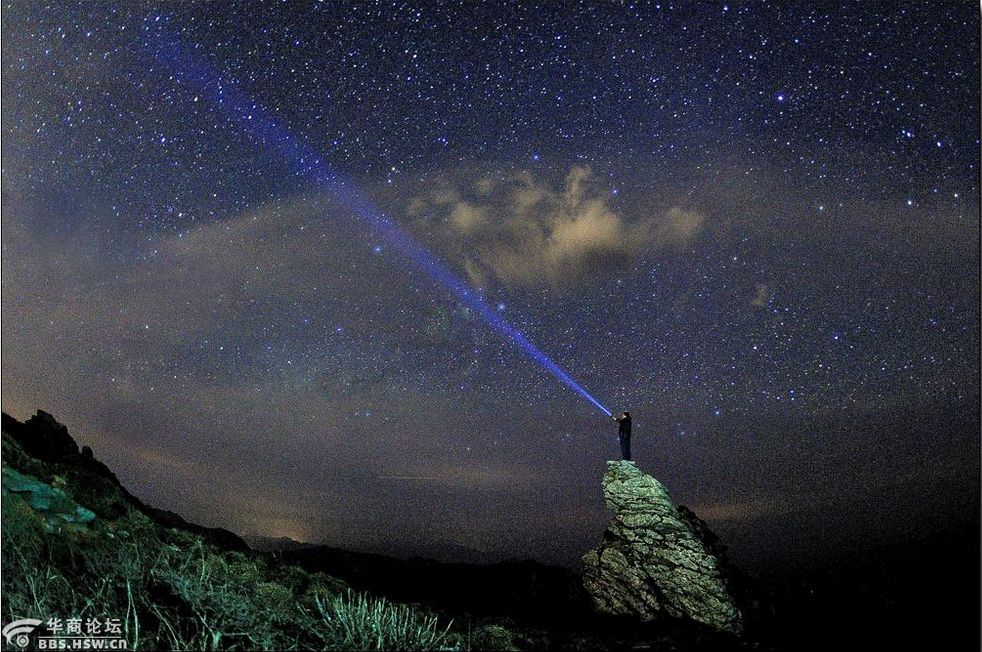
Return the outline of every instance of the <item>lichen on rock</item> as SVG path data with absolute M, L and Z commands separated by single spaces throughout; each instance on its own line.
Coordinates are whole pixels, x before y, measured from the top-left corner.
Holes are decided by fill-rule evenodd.
M 738 633 L 742 631 L 742 617 L 726 585 L 722 560 L 710 550 L 691 523 L 693 517 L 674 506 L 664 486 L 655 478 L 642 472 L 632 461 L 610 461 L 602 482 L 605 500 L 614 515 L 600 545 L 583 556 L 583 582 L 599 612 L 636 616 L 643 620 L 651 620 L 661 615 L 689 618 L 723 631 Z
M 54 487 L 29 476 L 20 473 L 9 467 L 3 467 L 2 472 L 3 495 L 17 495 L 28 504 L 32 510 L 44 516 L 49 524 L 61 522 L 71 524 L 85 524 L 95 519 L 95 514 L 90 510 L 76 503 L 60 488 Z

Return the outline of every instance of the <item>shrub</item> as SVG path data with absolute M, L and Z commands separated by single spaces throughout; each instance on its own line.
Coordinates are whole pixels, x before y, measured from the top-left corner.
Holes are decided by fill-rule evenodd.
M 390 603 L 383 598 L 372 598 L 348 591 L 345 595 L 315 599 L 319 617 L 315 631 L 327 649 L 373 650 L 402 650 L 419 651 L 440 649 L 449 628 L 440 630 L 435 616 L 419 614 L 407 605 Z
M 435 650 L 447 645 L 447 629 L 439 629 L 436 616 L 411 607 L 351 592 L 340 579 L 263 559 L 253 554 L 221 551 L 187 531 L 163 528 L 123 501 L 117 487 L 101 478 L 87 483 L 84 472 L 64 474 L 66 493 L 75 500 L 89 499 L 82 505 L 95 507 L 96 519 L 85 524 L 53 524 L 21 497 L 4 490 L 2 517 L 2 607 L 4 623 L 23 618 L 120 617 L 129 649 L 222 650 L 270 649 Z M 27 456 L 5 436 L 3 452 L 27 466 L 35 478 L 53 479 L 53 465 L 45 465 Z
M 502 625 L 492 624 L 479 627 L 474 630 L 470 642 L 471 649 L 480 650 L 511 652 L 516 651 L 519 649 L 515 644 L 512 633 Z

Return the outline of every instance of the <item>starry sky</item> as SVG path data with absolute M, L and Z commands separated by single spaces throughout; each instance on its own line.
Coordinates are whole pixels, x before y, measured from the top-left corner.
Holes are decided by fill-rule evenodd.
M 4 2 L 2 14 L 2 408 L 23 419 L 39 408 L 54 413 L 141 498 L 206 525 L 370 550 L 458 559 L 522 557 L 569 564 L 599 539 L 607 518 L 597 482 L 607 460 L 617 456 L 616 425 L 534 362 L 356 207 L 367 206 L 539 347 L 604 405 L 633 414 L 635 459 L 724 536 L 736 560 L 751 568 L 925 532 L 979 510 L 979 11 L 969 2 L 432 3 L 302 2 Z

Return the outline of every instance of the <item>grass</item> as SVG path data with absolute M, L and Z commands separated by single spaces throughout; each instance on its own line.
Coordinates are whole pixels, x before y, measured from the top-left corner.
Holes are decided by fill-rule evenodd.
M 89 526 L 61 525 L 34 511 L 22 497 L 4 490 L 2 517 L 2 622 L 25 618 L 120 618 L 130 650 L 422 650 L 459 649 L 467 643 L 438 622 L 438 616 L 421 609 L 354 592 L 335 578 L 289 566 L 281 566 L 254 555 L 219 550 L 186 531 L 165 529 L 106 491 L 116 491 L 108 482 L 79 487 L 87 478 L 72 471 L 47 468 L 15 451 L 21 470 L 49 481 L 56 473 L 69 478 L 65 492 L 98 515 Z M 10 441 L 4 441 L 4 454 L 8 453 Z
M 370 598 L 362 594 L 348 592 L 342 596 L 319 597 L 315 599 L 318 612 L 316 633 L 326 642 L 339 644 L 342 649 L 365 650 L 371 649 L 400 650 L 438 650 L 447 637 L 448 629 L 440 630 L 435 616 L 421 616 L 408 606 L 390 603 L 383 599 Z

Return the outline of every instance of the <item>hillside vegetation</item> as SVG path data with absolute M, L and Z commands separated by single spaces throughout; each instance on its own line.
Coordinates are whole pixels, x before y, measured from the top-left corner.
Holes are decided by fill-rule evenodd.
M 120 618 L 129 649 L 225 650 L 246 649 L 401 649 L 410 650 L 465 649 L 475 644 L 468 636 L 449 629 L 450 621 L 428 611 L 350 590 L 344 582 L 322 573 L 311 573 L 294 566 L 272 563 L 251 552 L 220 549 L 201 534 L 160 524 L 151 509 L 131 497 L 88 451 L 73 452 L 70 446 L 52 446 L 25 439 L 39 434 L 8 418 L 4 418 L 3 453 L 2 553 L 3 557 L 2 598 L 3 623 L 23 618 Z

